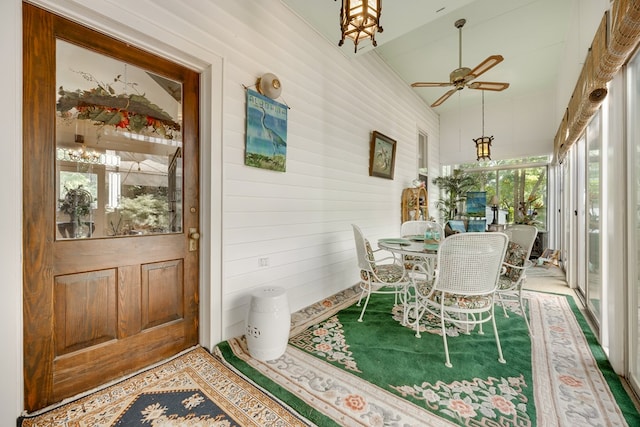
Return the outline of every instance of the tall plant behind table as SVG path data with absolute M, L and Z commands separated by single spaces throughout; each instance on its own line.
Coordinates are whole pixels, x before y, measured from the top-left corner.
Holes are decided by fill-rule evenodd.
M 443 195 L 436 203 L 437 207 L 442 214 L 444 222 L 453 219 L 458 213 L 458 206 L 466 200 L 466 195 L 467 191 L 474 187 L 476 183 L 475 178 L 460 169 L 454 169 L 451 175 L 437 177 L 432 180 L 433 184 L 437 185 Z

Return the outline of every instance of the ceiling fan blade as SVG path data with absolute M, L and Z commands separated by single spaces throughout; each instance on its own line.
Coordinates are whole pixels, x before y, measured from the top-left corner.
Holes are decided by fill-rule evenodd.
M 494 91 L 501 91 L 507 89 L 510 85 L 509 83 L 497 82 L 474 82 L 467 85 L 470 89 L 474 89 Z
M 504 60 L 503 56 L 499 55 L 492 55 L 487 58 L 482 62 L 478 65 L 469 73 L 467 81 L 474 79 L 481 75 L 498 64 Z
M 431 105 L 432 108 L 436 107 L 440 105 L 445 101 L 452 95 L 456 92 L 457 92 L 457 89 L 455 88 L 448 91 L 438 99 L 432 104 Z
M 442 87 L 451 86 L 451 82 L 416 82 L 411 84 L 412 87 Z

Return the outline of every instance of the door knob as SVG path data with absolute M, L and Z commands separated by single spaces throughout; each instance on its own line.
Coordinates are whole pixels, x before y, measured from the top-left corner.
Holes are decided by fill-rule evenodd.
M 196 228 L 190 228 L 189 231 L 189 251 L 196 251 L 198 248 L 198 241 L 200 237 L 200 235 L 197 230 Z

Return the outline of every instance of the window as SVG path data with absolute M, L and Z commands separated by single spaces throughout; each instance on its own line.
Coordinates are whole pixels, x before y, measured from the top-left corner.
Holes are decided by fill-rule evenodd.
M 425 182 L 425 186 L 428 185 L 428 138 L 426 134 L 422 132 L 419 132 L 418 137 L 418 174 L 420 180 Z
M 478 164 L 466 164 L 457 166 L 475 179 L 476 183 L 470 190 L 475 191 L 486 191 L 488 205 L 494 195 L 498 195 L 498 223 L 503 224 L 509 224 L 518 223 L 535 225 L 540 231 L 545 231 L 547 227 L 547 164 L 549 160 L 548 156 L 491 162 L 493 166 L 478 168 Z

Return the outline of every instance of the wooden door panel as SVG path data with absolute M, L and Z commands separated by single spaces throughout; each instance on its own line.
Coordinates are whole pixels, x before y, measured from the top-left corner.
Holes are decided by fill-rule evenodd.
M 55 330 L 56 356 L 61 355 L 97 345 L 107 341 L 117 339 L 117 306 L 116 271 L 111 269 L 101 271 L 80 273 L 56 277 L 54 286 Z
M 182 276 L 183 265 L 180 260 L 143 265 L 141 269 L 142 286 L 142 329 L 148 329 L 166 323 L 183 318 L 184 308 L 183 294 L 184 295 Z
M 79 390 L 87 390 L 104 384 L 110 380 L 119 378 L 134 371 L 131 366 L 136 366 L 136 370 L 174 355 L 185 348 L 185 329 L 193 327 L 182 320 L 173 323 L 148 330 L 135 336 L 124 339 L 111 341 L 91 348 L 57 357 L 53 361 L 52 365 L 53 379 L 51 386 L 51 402 L 58 402 L 66 398 L 77 394 Z M 112 355 L 118 354 L 119 358 Z
M 189 251 L 189 237 L 185 230 L 199 229 L 199 138 L 199 75 L 194 71 L 45 11 L 28 3 L 23 3 L 23 122 L 30 125 L 23 128 L 23 297 L 25 410 L 34 411 L 146 367 L 198 343 L 198 251 Z M 171 201 L 169 227 L 145 232 L 104 234 L 107 203 L 112 211 L 121 207 L 106 202 L 104 186 L 99 189 L 92 210 L 101 210 L 101 217 L 89 223 L 95 232 L 85 236 L 59 234 L 60 210 L 58 177 L 62 172 L 58 149 L 89 141 L 64 133 L 62 122 L 68 118 L 57 109 L 57 47 L 62 45 L 104 56 L 130 69 L 137 68 L 180 86 L 182 98 L 177 103 L 178 139 L 161 138 L 160 147 L 174 152 L 170 175 L 175 180 L 162 187 Z M 103 184 L 107 173 L 120 173 L 112 166 L 99 165 L 92 172 Z M 117 134 L 109 150 L 122 150 L 122 135 Z M 111 135 L 122 130 L 111 124 L 89 125 L 90 130 L 112 126 Z M 64 159 L 65 167 L 76 161 L 79 175 L 86 162 Z M 71 224 L 87 224 L 81 220 L 76 223 L 68 212 Z M 110 143 L 105 132 L 101 144 Z M 145 149 L 154 149 L 145 141 Z
M 118 267 L 118 338 L 123 339 L 134 335 L 138 333 L 142 330 L 141 305 L 141 278 L 139 265 L 129 265 Z
M 185 347 L 185 341 L 194 345 L 198 323 L 194 317 L 184 318 L 185 311 L 193 313 L 196 299 L 186 297 L 195 294 L 195 286 L 184 287 L 183 260 L 172 260 L 142 265 L 122 266 L 117 269 L 72 274 L 55 277 L 54 313 L 56 353 L 53 360 L 53 400 L 57 401 L 76 393 L 78 389 L 86 388 L 87 384 L 100 385 L 107 378 L 116 378 L 131 371 L 131 366 L 145 366 L 153 361 L 168 357 Z

